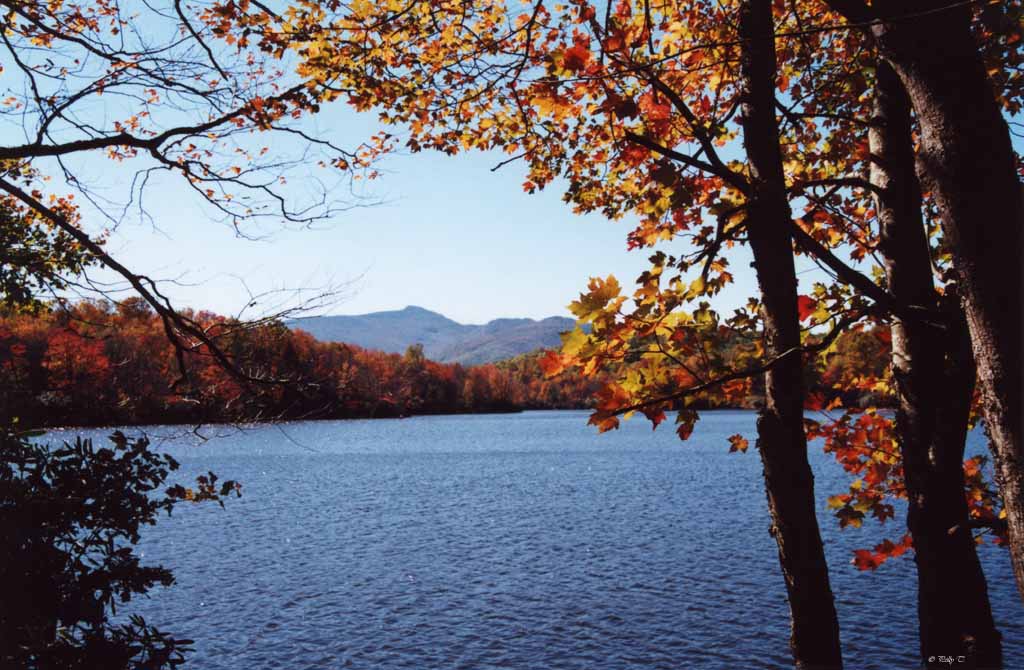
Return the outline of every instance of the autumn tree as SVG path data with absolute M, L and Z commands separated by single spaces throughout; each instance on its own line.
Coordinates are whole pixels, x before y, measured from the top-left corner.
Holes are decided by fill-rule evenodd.
M 985 580 L 977 560 L 971 528 L 981 528 L 1003 539 L 1005 518 L 985 485 L 977 482 L 983 471 L 976 456 L 964 462 L 964 439 L 969 426 L 975 374 L 974 354 L 966 337 L 960 278 L 946 259 L 956 259 L 956 241 L 947 226 L 931 226 L 946 214 L 941 198 L 924 202 L 915 169 L 918 118 L 911 118 L 910 100 L 894 67 L 885 59 L 864 68 L 874 93 L 860 98 L 875 105 L 870 111 L 858 109 L 857 97 L 847 104 L 808 109 L 800 102 L 782 112 L 798 121 L 809 112 L 850 126 L 853 137 L 867 137 L 865 157 L 855 152 L 834 170 L 844 178 L 830 180 L 837 189 L 844 181 L 862 193 L 837 196 L 835 188 L 816 198 L 816 206 L 855 224 L 874 208 L 879 230 L 861 240 L 862 249 L 878 258 L 891 299 L 893 374 L 888 384 L 899 400 L 895 425 L 883 417 L 864 415 L 817 431 L 850 471 L 858 474 L 857 489 L 835 499 L 842 524 L 849 522 L 858 507 L 885 519 L 886 497 L 907 498 L 909 534 L 900 542 L 885 541 L 872 551 L 857 551 L 857 567 L 870 568 L 912 545 L 918 569 L 922 659 L 951 652 L 973 658 L 982 667 L 999 665 L 999 636 L 992 621 Z M 1019 108 L 1019 54 L 1007 54 L 1006 47 L 1020 39 L 1019 30 L 998 21 L 1018 9 L 987 7 L 974 14 L 975 49 L 998 86 L 1000 103 L 1012 113 Z M 848 457 L 857 434 L 874 435 L 868 442 L 877 456 L 869 459 Z M 921 214 L 926 212 L 934 243 L 930 251 Z M 870 55 L 877 52 L 877 39 L 864 39 Z M 900 461 L 885 456 L 890 444 L 899 450 Z M 955 600 L 955 607 L 938 606 L 938 599 Z M 937 294 L 933 276 L 940 280 Z
M 349 100 L 361 108 L 385 104 L 384 120 L 410 125 L 409 147 L 449 150 L 501 147 L 530 161 L 528 190 L 542 187 L 561 174 L 571 182 L 567 196 L 581 210 L 603 209 L 611 217 L 637 211 L 644 219 L 632 242 L 643 247 L 693 226 L 696 250 L 693 257 L 669 258 L 661 253 L 645 281 L 651 291 L 623 322 L 617 281 L 596 282 L 573 310 L 592 332 L 571 334 L 565 356 L 579 356 L 591 372 L 610 361 L 630 359 L 638 363 L 599 393 L 598 411 L 591 420 L 603 430 L 618 426 L 618 415 L 640 409 L 657 424 L 667 410 L 699 392 L 744 394 L 753 374 L 766 372 L 766 405 L 759 422 L 759 446 L 765 465 L 769 506 L 793 616 L 792 650 L 799 666 L 840 666 L 838 626 L 814 509 L 813 480 L 807 460 L 802 413 L 802 351 L 795 272 L 791 250 L 792 225 L 775 117 L 773 23 L 769 4 L 740 5 L 740 31 L 733 32 L 722 9 L 706 7 L 670 27 L 622 2 L 600 22 L 593 7 L 582 3 L 565 13 L 539 3 L 513 21 L 499 3 L 425 5 L 359 6 L 332 22 L 310 5 L 292 13 L 306 40 L 291 43 L 305 60 L 299 71 L 315 80 L 340 78 L 352 90 Z M 693 317 L 674 311 L 685 302 L 717 293 L 730 278 L 718 249 L 746 235 L 752 244 L 763 300 L 736 318 L 735 326 L 751 339 L 747 354 L 761 360 L 759 367 L 723 376 L 708 359 L 705 343 L 719 328 L 718 317 L 703 305 Z M 677 48 L 679 39 L 706 29 L 725 50 L 705 55 L 729 66 L 711 65 L 720 85 L 712 101 L 707 95 L 703 55 L 681 66 L 655 51 L 655 38 L 666 50 Z M 727 164 L 716 149 L 736 134 L 722 126 L 741 107 L 747 164 Z M 686 269 L 703 264 L 701 276 L 691 284 L 674 277 L 671 292 L 658 292 L 659 275 L 666 268 Z M 677 413 L 681 437 L 689 434 L 697 414 L 688 409 Z M 704 354 L 701 373 L 672 363 Z M 703 225 L 704 207 L 718 210 L 718 228 Z M 417 50 L 402 49 L 403 43 L 426 42 Z M 263 35 L 268 43 L 279 39 L 279 32 Z M 639 59 L 635 53 L 645 45 L 651 46 Z
M 770 511 L 793 616 L 793 636 L 791 642 L 797 667 L 839 667 L 842 661 L 837 620 L 815 510 L 813 479 L 807 457 L 807 445 L 803 422 L 804 395 L 797 283 L 792 246 L 792 216 L 788 199 L 776 110 L 777 68 L 774 19 L 770 0 L 743 0 L 738 9 L 738 35 L 740 42 L 739 96 L 743 142 L 749 164 L 750 184 L 744 221 L 761 292 L 765 355 L 774 362 L 765 372 L 766 401 L 758 420 L 758 448 L 762 456 Z
M 844 365 L 832 381 L 838 390 L 808 403 L 818 409 L 844 400 L 842 389 L 862 389 L 896 396 L 896 422 L 872 410 L 848 410 L 836 420 L 811 422 L 813 436 L 825 438 L 825 446 L 855 478 L 849 493 L 831 498 L 841 524 L 849 527 L 869 513 L 882 522 L 891 517 L 893 498 L 909 502 L 908 535 L 855 553 L 855 565 L 867 570 L 913 546 L 919 577 L 918 593 L 923 660 L 955 652 L 987 667 L 999 664 L 999 637 L 992 620 L 985 580 L 978 563 L 971 528 L 982 525 L 999 532 L 998 508 L 970 507 L 965 499 L 965 471 L 970 472 L 969 499 L 992 501 L 972 484 L 981 473 L 975 460 L 963 462 L 974 384 L 974 363 L 963 330 L 964 317 L 957 303 L 958 289 L 946 262 L 950 241 L 938 231 L 935 201 L 925 202 L 915 172 L 915 125 L 900 82 L 886 62 L 877 62 L 873 43 L 850 31 L 846 58 L 825 59 L 807 43 L 802 28 L 813 19 L 795 14 L 788 27 L 799 38 L 783 42 L 787 65 L 799 72 L 817 72 L 814 78 L 802 77 L 792 85 L 790 98 L 779 109 L 789 132 L 789 155 L 797 167 L 789 190 L 802 198 L 805 212 L 796 238 L 801 250 L 831 269 L 838 280 L 871 301 L 857 307 L 863 317 L 876 323 L 874 333 L 891 341 L 892 373 Z M 801 296 L 805 319 L 818 323 L 855 305 L 839 299 L 838 288 L 818 285 L 811 296 Z M 878 283 L 833 262 L 845 245 L 855 258 L 872 258 L 880 266 L 873 274 Z M 936 604 L 941 598 L 955 598 L 959 605 L 950 609 Z M 838 343 L 827 354 L 844 355 Z M 954 591 L 941 586 L 951 580 L 958 584 Z M 881 342 L 865 333 L 864 343 Z M 809 234 L 817 244 L 800 243 Z M 934 287 L 933 268 L 937 268 L 938 290 Z
M 359 110 L 383 108 L 382 120 L 399 127 L 412 150 L 501 150 L 529 165 L 525 190 L 536 191 L 561 176 L 567 181 L 566 199 L 580 211 L 601 211 L 610 217 L 638 216 L 630 246 L 649 247 L 675 239 L 688 239 L 693 251 L 677 255 L 655 252 L 629 306 L 616 281 L 596 281 L 572 308 L 593 330 L 567 336 L 562 355 L 548 360 L 551 370 L 578 364 L 586 373 L 614 369 L 614 379 L 602 388 L 593 422 L 604 428 L 615 427 L 618 416 L 640 410 L 657 423 L 668 409 L 679 409 L 680 435 L 689 434 L 695 415 L 685 404 L 712 395 L 735 397 L 750 393 L 750 376 L 767 373 L 768 404 L 764 429 L 784 423 L 794 446 L 804 440 L 792 402 L 801 392 L 784 393 L 773 377 L 799 383 L 799 355 L 826 350 L 844 328 L 866 317 L 894 316 L 904 323 L 936 318 L 936 310 L 908 302 L 854 269 L 833 250 L 850 244 L 855 261 L 871 251 L 874 238 L 856 201 L 840 191 L 866 179 L 836 172 L 810 173 L 805 154 L 864 154 L 864 134 L 841 129 L 822 133 L 820 121 L 850 121 L 839 107 L 864 88 L 863 54 L 872 50 L 859 29 L 880 25 L 876 16 L 849 27 L 821 5 L 776 9 L 785 31 L 740 32 L 774 22 L 768 9 L 758 4 L 668 6 L 623 2 L 598 7 L 578 2 L 562 8 L 537 1 L 517 10 L 500 3 L 392 2 L 379 4 L 360 2 L 328 11 L 318 3 L 297 2 L 283 14 L 261 5 L 220 5 L 237 26 L 253 31 L 266 51 L 292 49 L 301 62 L 297 72 L 311 83 L 336 82 L 322 99 L 345 98 Z M 726 251 L 740 241 L 753 247 L 763 295 L 724 320 L 705 302 L 730 281 Z M 792 271 L 779 262 L 790 253 L 790 238 L 840 281 L 798 298 Z M 829 646 L 830 636 L 807 633 L 829 627 L 827 615 L 794 632 L 798 663 L 818 658 L 815 645 Z M 851 462 L 901 475 L 899 458 L 875 449 Z M 857 430 L 890 435 L 885 418 L 865 413 Z M 794 312 L 806 312 L 812 327 L 831 326 L 825 335 L 800 334 Z M 736 337 L 747 341 L 725 360 L 713 344 Z M 953 421 L 944 434 L 963 447 L 963 426 Z M 815 536 L 816 526 L 801 514 L 795 531 Z M 787 212 L 802 198 L 811 204 L 799 219 Z M 947 224 L 945 239 L 955 255 L 960 242 Z M 946 477 L 942 495 L 953 501 L 955 482 Z M 806 471 L 798 461 L 785 472 L 800 479 Z M 851 78 L 841 65 L 850 60 L 862 68 Z M 745 160 L 734 160 L 741 132 Z M 762 456 L 771 460 L 770 443 L 762 439 Z M 742 437 L 735 435 L 733 449 L 745 449 Z M 939 198 L 937 205 L 947 215 L 951 205 Z M 777 235 L 783 221 L 789 223 L 787 236 Z M 811 485 L 803 479 L 805 506 Z M 776 109 L 788 126 L 779 129 Z M 896 17 L 909 26 L 910 13 Z
M 5 243 L 11 245 L 2 269 L 6 276 L 8 263 L 40 269 L 30 250 L 43 244 L 61 268 L 74 272 L 82 269 L 68 253 L 82 254 L 120 275 L 130 288 L 148 302 L 164 324 L 165 335 L 181 352 L 201 347 L 239 378 L 245 377 L 195 321 L 175 310 L 154 279 L 118 261 L 103 248 L 102 226 L 116 226 L 132 212 L 147 220 L 146 193 L 155 188 L 182 188 L 204 206 L 210 217 L 231 226 L 241 236 L 259 236 L 261 219 L 303 225 L 333 214 L 344 204 L 329 196 L 330 182 L 318 193 L 302 196 L 288 188 L 288 179 L 305 176 L 318 164 L 341 179 L 368 176 L 363 148 L 346 149 L 310 133 L 301 119 L 317 109 L 330 82 L 313 85 L 291 76 L 273 54 L 254 47 L 246 31 L 226 32 L 231 11 L 220 5 L 171 1 L 122 7 L 118 1 L 88 2 L 4 2 L 0 24 L 6 89 L 0 101 L 0 113 L 21 134 L 9 133 L 0 145 L 0 209 L 4 217 Z M 26 251 L 16 258 L 17 234 L 22 236 Z M 45 279 L 60 288 L 52 271 Z
M 299 72 L 314 82 L 337 77 L 348 86 L 347 99 L 361 110 L 383 105 L 382 120 L 406 127 L 405 143 L 414 150 L 501 149 L 530 166 L 525 188 L 531 192 L 563 176 L 568 184 L 566 198 L 580 211 L 600 210 L 612 218 L 635 214 L 641 222 L 630 235 L 630 246 L 647 247 L 675 238 L 688 238 L 696 251 L 676 257 L 656 252 L 627 309 L 617 281 L 595 281 L 573 309 L 593 330 L 568 336 L 561 356 L 548 360 L 552 370 L 577 362 L 587 373 L 616 366 L 615 381 L 604 386 L 593 421 L 604 428 L 617 426 L 617 416 L 639 410 L 658 422 L 664 410 L 706 395 L 743 396 L 753 374 L 784 377 L 798 354 L 827 351 L 842 329 L 863 318 L 897 318 L 901 325 L 942 318 L 931 288 L 915 295 L 901 287 L 899 297 L 843 261 L 834 250 L 848 243 L 855 261 L 874 251 L 879 235 L 871 231 L 861 199 L 842 190 L 871 184 L 865 176 L 808 170 L 847 152 L 866 164 L 869 148 L 863 119 L 844 108 L 867 88 L 873 55 L 860 30 L 874 21 L 848 26 L 821 5 L 776 9 L 785 26 L 750 55 L 755 35 L 738 33 L 757 9 L 762 24 L 773 22 L 765 7 L 742 4 L 720 7 L 698 2 L 686 8 L 623 1 L 600 8 L 580 2 L 563 8 L 535 2 L 516 12 L 500 3 L 356 3 L 333 16 L 300 1 L 286 18 L 259 7 L 250 16 L 284 22 L 290 30 L 263 33 L 265 43 L 292 47 L 303 60 Z M 750 241 L 762 282 L 762 297 L 726 321 L 699 300 L 715 295 L 730 278 L 723 252 L 739 241 Z M 784 221 L 795 244 L 839 280 L 799 299 L 783 285 L 794 280 L 779 258 L 789 256 L 789 239 L 767 233 Z M 958 458 L 954 475 L 930 477 L 946 501 L 914 515 L 916 528 L 963 517 L 955 502 L 962 494 Z M 720 328 L 750 340 L 723 374 L 723 360 L 707 347 Z M 962 450 L 965 423 L 962 410 L 942 414 L 950 425 L 938 428 L 951 456 Z M 873 449 L 856 467 L 880 466 L 901 477 L 900 458 Z M 793 321 L 794 307 L 814 326 L 833 326 L 824 337 L 801 336 Z M 887 420 L 872 413 L 860 429 L 891 436 Z M 742 129 L 747 161 L 722 158 L 732 154 Z M 679 411 L 680 435 L 688 434 L 695 414 Z M 919 395 L 902 414 L 905 418 L 931 401 Z M 804 217 L 792 220 L 787 197 L 805 208 Z M 946 225 L 946 243 L 957 255 L 958 238 Z M 769 400 L 769 415 L 790 404 L 778 397 Z M 918 257 L 896 261 L 914 276 Z M 900 337 L 901 351 L 918 346 L 921 339 Z M 909 453 L 920 453 L 921 435 L 907 441 Z M 985 42 L 1012 44 L 1012 31 Z M 690 268 L 700 269 L 696 282 L 683 279 Z M 764 73 L 779 50 L 778 71 Z M 945 356 L 959 357 L 953 336 Z M 949 204 L 939 197 L 936 204 L 948 219 Z M 911 421 L 903 420 L 904 438 L 914 432 Z M 677 311 L 685 303 L 697 303 L 691 314 Z M 905 29 L 916 15 L 898 17 Z M 779 130 L 776 108 L 788 127 Z M 746 448 L 738 435 L 733 448 Z M 925 285 L 919 275 L 910 284 Z
M 920 163 L 926 189 L 935 194 L 970 332 L 985 409 L 986 430 L 991 440 L 999 484 L 1007 513 L 1011 553 L 1018 588 L 1024 597 L 1024 448 L 1022 444 L 1022 340 L 1022 247 L 1024 224 L 1019 166 L 1003 111 L 1020 112 L 1020 3 L 986 3 L 981 6 L 981 24 L 972 32 L 973 3 L 949 3 L 938 0 L 923 0 L 869 5 L 858 0 L 829 0 L 829 5 L 856 24 L 866 27 L 879 51 L 899 77 L 908 94 L 920 125 Z M 1005 63 L 1006 67 L 993 67 L 987 56 Z M 980 48 L 978 36 L 988 39 Z
M 878 250 L 885 272 L 885 285 L 895 301 L 920 308 L 917 314 L 891 315 L 892 380 L 899 405 L 893 430 L 899 451 L 908 507 L 907 523 L 918 570 L 918 603 L 922 660 L 950 655 L 970 657 L 980 667 L 998 667 L 1001 661 L 1000 638 L 993 621 L 985 579 L 977 556 L 965 497 L 964 454 L 976 373 L 964 316 L 957 301 L 957 283 L 946 284 L 941 294 L 934 289 L 932 253 L 924 220 L 922 191 L 916 175 L 910 103 L 899 79 L 888 63 L 881 61 L 875 67 L 871 116 L 867 130 L 870 151 L 869 180 L 878 223 Z

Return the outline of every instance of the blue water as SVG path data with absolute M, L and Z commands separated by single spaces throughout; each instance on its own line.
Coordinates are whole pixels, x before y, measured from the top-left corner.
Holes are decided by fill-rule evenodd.
M 689 443 L 680 443 L 669 426 L 652 432 L 648 423 L 633 419 L 605 436 L 586 426 L 586 412 L 548 412 L 367 421 L 293 423 L 247 429 L 208 428 L 205 444 L 173 427 L 148 428 L 156 443 L 182 461 L 185 478 L 207 470 L 244 482 L 244 496 L 221 509 L 215 506 L 183 507 L 143 535 L 144 560 L 172 568 L 178 583 L 124 608 L 173 633 L 196 640 L 192 668 L 234 670 L 326 668 L 406 669 L 756 669 L 789 667 L 787 606 L 769 526 L 758 455 L 728 453 L 727 436 L 739 432 L 754 440 L 754 415 L 749 411 L 706 412 Z M 847 666 L 859 669 L 915 668 L 917 643 L 913 564 L 909 558 L 891 561 L 874 573 L 860 573 L 850 563 L 851 551 L 903 533 L 899 525 L 840 531 L 825 509 L 825 497 L 845 489 L 847 478 L 828 457 L 815 450 L 812 457 Z M 1005 551 L 988 545 L 981 549 L 996 617 L 1004 634 L 1007 668 L 1024 667 L 1024 615 Z M 970 449 L 982 449 L 981 434 L 974 435 Z

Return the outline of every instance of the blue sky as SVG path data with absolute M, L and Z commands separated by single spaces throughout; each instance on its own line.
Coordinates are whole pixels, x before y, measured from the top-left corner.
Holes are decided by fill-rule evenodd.
M 615 274 L 626 287 L 647 267 L 648 250 L 627 252 L 625 238 L 630 227 L 627 221 L 611 222 L 600 216 L 574 216 L 556 187 L 531 196 L 521 190 L 525 166 L 513 163 L 493 173 L 491 169 L 503 155 L 474 153 L 451 157 L 432 152 L 392 156 L 383 164 L 384 176 L 369 184 L 366 194 L 383 202 L 342 212 L 310 229 L 295 230 L 264 223 L 260 240 L 239 239 L 231 228 L 215 221 L 178 179 L 167 175 L 149 187 L 145 202 L 152 224 L 130 216 L 112 232 L 106 247 L 131 268 L 168 281 L 161 289 L 179 304 L 233 315 L 247 303 L 249 293 L 344 284 L 343 296 L 320 313 L 353 314 L 420 305 L 465 323 L 481 323 L 497 317 L 542 317 L 567 314 L 566 305 L 578 295 L 590 277 Z M 315 124 L 333 138 L 373 128 L 373 120 L 336 106 L 325 110 Z M 109 185 L 114 198 L 135 166 L 90 159 L 82 163 L 85 173 L 94 170 L 96 186 Z M 738 285 L 723 296 L 722 307 L 738 305 L 755 289 L 749 268 L 737 267 Z M 252 311 L 272 310 L 278 303 L 268 299 Z M 87 216 L 88 226 L 96 231 L 100 219 Z M 352 134 L 352 144 L 362 137 Z
M 522 192 L 524 166 L 513 163 L 494 173 L 490 169 L 505 156 L 474 153 L 454 157 L 427 152 L 392 157 L 381 166 L 386 174 L 365 194 L 383 200 L 379 205 L 346 211 L 309 229 L 296 230 L 274 225 L 261 226 L 259 240 L 240 239 L 230 227 L 215 221 L 178 175 L 164 175 L 149 186 L 145 201 L 149 222 L 129 216 L 108 235 L 107 250 L 133 270 L 163 281 L 162 291 L 180 305 L 235 315 L 248 303 L 250 294 L 343 284 L 342 298 L 328 306 L 323 313 L 361 313 L 420 305 L 465 323 L 481 323 L 497 317 L 543 317 L 562 314 L 592 276 L 616 275 L 626 288 L 645 267 L 649 250 L 627 252 L 625 242 L 629 221 L 612 223 L 599 216 L 578 217 L 561 201 L 558 185 L 534 196 Z M 378 128 L 373 114 L 359 115 L 338 102 L 304 123 L 305 130 L 352 148 Z M 134 171 L 147 166 L 143 157 L 120 165 L 95 155 L 68 158 L 79 176 L 89 179 L 99 192 L 123 203 Z M 715 300 L 715 307 L 726 313 L 757 291 L 747 252 L 741 250 L 730 258 L 736 283 Z M 85 111 L 106 121 L 134 111 L 108 95 L 90 102 Z M 0 127 L 0 143 L 23 143 L 26 131 L 17 117 L 3 117 Z M 798 259 L 802 292 L 824 276 L 804 259 Z M 109 223 L 83 203 L 84 227 L 91 233 L 100 233 Z M 292 138 L 273 137 L 271 153 L 302 153 Z M 259 301 L 250 314 L 271 312 L 283 305 L 278 298 Z M 293 179 L 288 189 L 300 197 L 309 194 L 311 182 Z M 0 90 L 22 86 L 10 71 L 0 76 Z M 37 165 L 52 176 L 60 173 L 42 160 Z M 53 192 L 67 191 L 57 178 L 50 184 Z M 98 279 L 113 279 L 109 273 L 97 272 Z M 679 253 L 678 244 L 664 250 Z
M 393 155 L 380 165 L 382 176 L 373 182 L 360 182 L 363 196 L 378 203 L 345 211 L 306 230 L 266 221 L 258 227 L 257 239 L 240 238 L 231 227 L 219 221 L 180 176 L 164 173 L 152 179 L 145 193 L 145 221 L 132 211 L 107 233 L 107 251 L 130 268 L 161 282 L 161 290 L 177 305 L 234 315 L 246 308 L 252 294 L 279 293 L 261 299 L 244 315 L 257 317 L 299 303 L 302 297 L 288 291 L 306 289 L 308 295 L 325 286 L 342 286 L 338 298 L 313 314 L 357 314 L 419 305 L 464 323 L 482 323 L 495 318 L 569 315 L 567 305 L 584 289 L 590 277 L 614 274 L 629 292 L 652 250 L 626 251 L 630 221 L 611 222 L 599 215 L 576 216 L 562 200 L 558 183 L 532 196 L 522 191 L 525 165 L 513 163 L 492 171 L 505 155 L 474 152 L 451 157 L 435 152 Z M 94 154 L 66 158 L 73 171 L 97 194 L 114 202 L 125 203 L 134 172 L 152 165 L 143 156 L 120 164 Z M 336 103 L 305 123 L 305 130 L 352 148 L 380 128 L 373 114 L 360 114 Z M 736 283 L 715 298 L 714 307 L 727 314 L 758 292 L 746 249 L 732 252 L 730 259 Z M 80 196 L 85 230 L 95 235 L 112 226 Z M 289 138 L 273 137 L 270 150 L 285 156 L 301 154 L 302 147 Z M 804 259 L 798 259 L 802 291 L 824 276 Z M 286 189 L 298 198 L 311 195 L 313 182 L 292 177 Z M 0 129 L 0 142 L 19 142 L 23 129 L 10 125 Z M 341 182 L 334 187 L 338 200 L 349 200 L 351 185 Z M 108 271 L 92 271 L 92 278 L 115 283 L 119 278 Z M 67 192 L 67 185 L 57 178 L 50 184 L 53 192 Z M 45 174 L 60 175 L 55 165 L 37 162 Z M 320 177 L 330 172 L 313 166 L 300 172 Z M 667 253 L 680 253 L 679 242 L 663 247 Z
M 341 296 L 320 313 L 355 314 L 420 305 L 465 323 L 479 323 L 500 317 L 543 317 L 567 314 L 567 305 L 586 287 L 589 277 L 614 274 L 628 291 L 637 275 L 647 268 L 650 250 L 627 252 L 625 238 L 631 226 L 629 221 L 610 222 L 599 216 L 578 217 L 562 201 L 558 184 L 533 196 L 522 191 L 524 165 L 513 163 L 495 172 L 490 171 L 505 155 L 473 153 L 450 157 L 435 152 L 392 156 L 381 167 L 385 173 L 364 194 L 383 201 L 378 205 L 349 210 L 305 230 L 270 224 L 260 226 L 257 240 L 239 238 L 231 227 L 217 221 L 180 176 L 167 174 L 154 178 L 145 193 L 146 220 L 130 214 L 107 233 L 107 251 L 130 268 L 162 282 L 160 290 L 178 305 L 235 315 L 250 302 L 250 294 L 283 291 L 260 302 L 246 314 L 259 315 L 288 306 L 288 290 L 344 285 Z M 99 154 L 66 157 L 75 174 L 112 204 L 127 201 L 134 172 L 153 165 L 145 155 L 118 165 Z M 342 146 L 355 147 L 379 128 L 374 114 L 358 114 L 338 102 L 301 124 L 304 130 Z M 757 292 L 748 254 L 742 250 L 731 258 L 736 283 L 716 299 L 715 306 L 726 313 Z M 83 113 L 96 115 L 103 123 L 135 113 L 133 99 L 107 96 L 89 101 Z M 0 144 L 27 141 L 21 118 L 7 117 L 0 120 Z M 103 232 L 112 224 L 80 197 L 84 228 L 93 235 Z M 294 136 L 277 135 L 270 139 L 272 155 L 302 155 Z M 54 162 L 37 161 L 38 168 L 55 177 L 48 188 L 57 194 L 68 191 Z M 310 194 L 314 182 L 292 177 L 287 188 L 300 199 Z M 8 73 L 0 76 L 0 89 L 16 90 L 25 83 Z M 94 279 L 116 281 L 111 272 L 96 271 Z M 800 277 L 803 283 L 822 276 L 814 270 Z M 338 184 L 339 199 L 346 199 L 348 184 Z M 322 176 L 326 173 L 311 165 L 304 171 Z M 665 247 L 666 252 L 679 253 L 679 245 Z M 177 119 L 172 109 L 162 123 Z

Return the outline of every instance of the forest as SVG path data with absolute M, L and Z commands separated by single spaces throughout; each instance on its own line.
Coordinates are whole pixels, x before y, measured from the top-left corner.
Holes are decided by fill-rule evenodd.
M 183 502 L 224 502 L 240 489 L 208 472 L 192 488 L 162 487 L 179 463 L 151 451 L 146 438 L 115 433 L 104 447 L 83 439 L 46 447 L 42 427 L 60 424 L 160 423 L 361 417 L 588 406 L 590 425 L 603 434 L 641 416 L 656 428 L 669 420 L 687 441 L 706 407 L 756 407 L 756 438 L 733 434 L 723 447 L 760 458 L 764 501 L 791 635 L 776 642 L 800 669 L 843 668 L 845 625 L 840 621 L 819 516 L 832 514 L 843 528 L 898 520 L 898 534 L 853 558 L 864 571 L 912 553 L 920 666 L 936 669 L 956 658 L 974 668 L 1003 668 L 1003 643 L 977 545 L 988 535 L 1004 547 L 1020 598 L 1024 598 L 1024 211 L 1020 143 L 1024 93 L 1024 12 L 1019 1 L 734 0 L 711 2 L 484 0 L 102 2 L 0 0 L 4 83 L 0 145 L 0 367 L 3 416 L 0 437 L 0 586 L 31 604 L 0 612 L 0 663 L 25 668 L 176 667 L 188 645 L 138 619 L 112 624 L 115 605 L 174 579 L 166 569 L 144 566 L 134 551 L 141 527 Z M 622 247 L 649 260 L 631 286 L 613 275 L 580 277 L 582 292 L 567 306 L 577 323 L 558 348 L 498 364 L 463 368 L 428 361 L 416 346 L 401 356 L 316 341 L 272 316 L 242 321 L 182 307 L 146 264 L 107 240 L 128 219 L 172 232 L 185 226 L 172 214 L 157 223 L 147 207 L 173 182 L 210 219 L 244 239 L 259 239 L 269 225 L 302 231 L 363 205 L 361 185 L 387 179 L 391 156 L 482 153 L 516 174 L 523 192 L 558 191 L 567 211 L 623 225 Z M 820 509 L 808 451 L 822 447 L 849 474 L 849 486 Z M 327 133 L 320 122 L 340 110 L 367 121 Z M 968 436 L 983 432 L 989 456 L 967 456 Z M 745 302 L 724 299 L 742 276 L 750 290 Z
M 342 343 L 319 342 L 301 330 L 291 330 L 277 320 L 248 324 L 209 313 L 184 313 L 202 326 L 218 347 L 263 376 L 266 388 L 257 394 L 239 384 L 202 347 L 188 353 L 186 365 L 198 382 L 187 382 L 178 376 L 174 348 L 164 335 L 159 317 L 143 300 L 132 298 L 116 303 L 105 301 L 82 302 L 0 317 L 0 409 L 32 426 L 90 426 L 182 423 L 191 424 L 308 419 L 389 418 L 426 414 L 592 408 L 601 380 L 569 370 L 547 377 L 541 363 L 548 352 L 539 351 L 491 364 L 465 367 L 426 360 L 419 345 L 410 347 L 404 355 L 368 350 Z M 836 400 L 845 405 L 891 407 L 892 396 L 851 385 L 856 378 L 874 379 L 883 373 L 888 355 L 888 333 L 852 330 L 841 335 L 828 359 L 807 374 L 812 401 L 824 406 Z M 750 395 L 730 403 L 711 396 L 690 404 L 695 407 L 756 407 L 763 399 L 763 389 L 753 388 Z M 716 345 L 729 357 L 730 342 Z
M 193 379 L 186 382 L 178 376 L 174 348 L 164 335 L 159 317 L 142 300 L 132 299 L 118 303 L 90 302 L 32 315 L 9 316 L 0 320 L 0 356 L 3 372 L 3 407 L 8 413 L 36 425 L 117 425 L 167 423 L 198 423 L 271 420 L 399 417 L 420 414 L 507 411 L 528 408 L 586 408 L 595 382 L 571 373 L 549 381 L 541 374 L 536 354 L 495 364 L 468 367 L 434 362 L 424 358 L 421 347 L 412 345 L 404 355 L 367 350 L 348 344 L 319 342 L 303 331 L 292 331 L 280 322 L 243 323 L 208 313 L 188 314 L 222 351 L 262 376 L 258 393 L 234 379 L 202 348 L 188 353 L 186 363 Z

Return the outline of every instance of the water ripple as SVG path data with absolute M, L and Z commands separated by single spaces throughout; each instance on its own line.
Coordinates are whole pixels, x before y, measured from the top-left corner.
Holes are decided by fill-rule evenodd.
M 758 456 L 727 454 L 727 436 L 737 432 L 753 437 L 754 415 L 746 412 L 708 412 L 689 444 L 634 420 L 612 435 L 598 436 L 585 426 L 585 413 L 561 412 L 495 416 L 427 417 L 408 420 L 301 423 L 278 428 L 255 428 L 196 446 L 169 427 L 151 431 L 171 435 L 163 445 L 183 461 L 183 478 L 208 469 L 244 482 L 244 497 L 222 510 L 212 507 L 180 510 L 144 535 L 145 559 L 172 567 L 179 583 L 125 609 L 143 614 L 154 624 L 198 642 L 192 665 L 209 670 L 348 668 L 371 670 L 717 668 L 736 670 L 790 667 L 788 611 L 768 521 Z M 878 528 L 840 532 L 827 516 L 823 499 L 843 486 L 843 476 L 825 456 L 813 455 L 823 525 L 848 666 L 866 670 L 914 667 L 917 648 L 913 566 L 910 560 L 893 561 L 874 574 L 858 573 L 849 563 L 851 548 L 872 545 L 882 537 Z M 1004 551 L 984 546 L 982 556 L 997 617 L 1005 637 L 1007 667 L 1024 667 L 1024 614 Z

